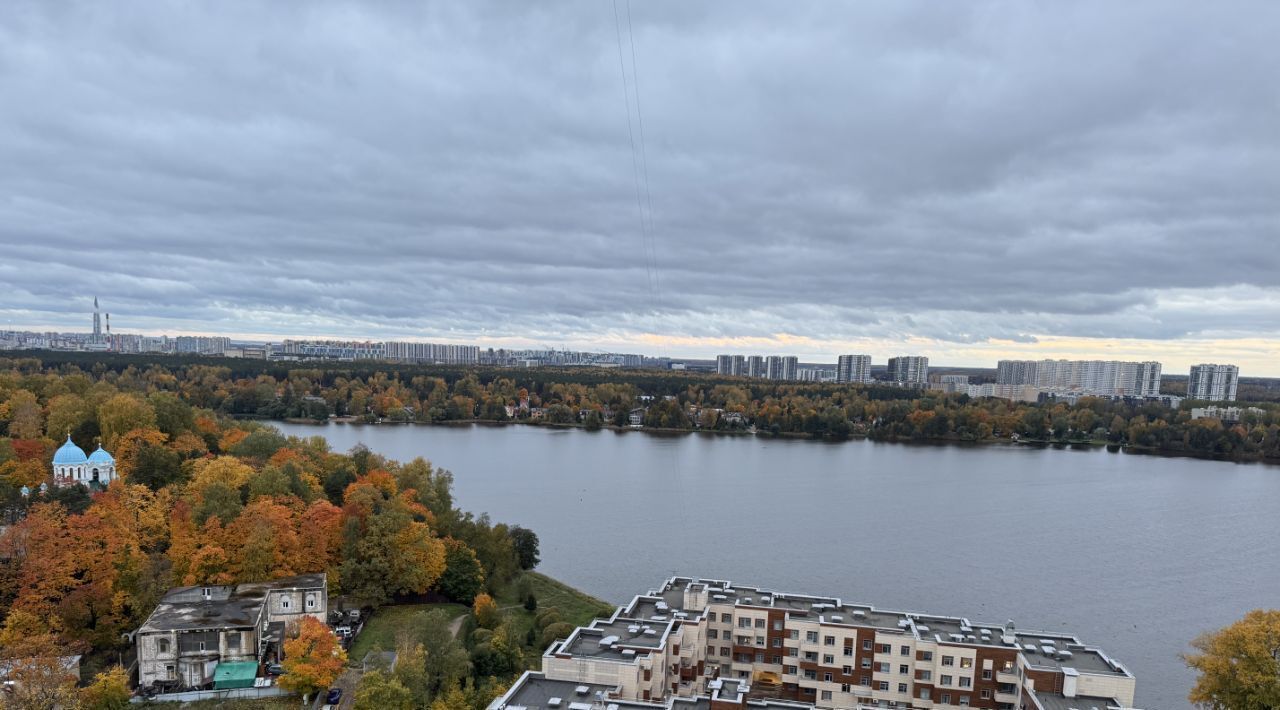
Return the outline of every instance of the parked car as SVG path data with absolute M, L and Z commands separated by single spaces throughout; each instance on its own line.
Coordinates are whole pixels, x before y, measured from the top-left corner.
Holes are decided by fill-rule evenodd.
M 274 677 L 275 676 L 283 675 L 283 669 L 281 665 L 276 663 L 271 663 L 266 665 L 266 675 Z
M 341 688 L 335 688 L 329 688 L 326 698 L 326 703 L 330 705 L 335 705 L 340 702 L 343 692 Z
M 347 614 L 348 618 L 351 622 L 355 622 L 359 621 L 362 612 L 358 609 L 351 609 Z
M 337 626 L 334 630 L 335 634 L 341 637 L 347 637 L 351 636 L 352 632 L 351 626 L 344 624 Z

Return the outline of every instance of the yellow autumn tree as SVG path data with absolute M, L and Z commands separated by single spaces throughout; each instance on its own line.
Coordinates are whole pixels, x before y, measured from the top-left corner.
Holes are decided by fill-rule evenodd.
M 302 618 L 297 637 L 286 640 L 284 647 L 285 659 L 283 665 L 284 674 L 280 677 L 279 684 L 286 689 L 303 694 L 305 702 L 313 692 L 329 687 L 341 674 L 348 658 L 337 638 L 326 625 L 310 616 Z
M 1202 635 L 1191 644 L 1199 652 L 1183 657 L 1189 666 L 1199 672 L 1199 677 L 1188 698 L 1192 704 L 1215 710 L 1233 710 L 1241 708 L 1280 708 L 1280 610 L 1253 610 L 1239 621 L 1218 631 Z

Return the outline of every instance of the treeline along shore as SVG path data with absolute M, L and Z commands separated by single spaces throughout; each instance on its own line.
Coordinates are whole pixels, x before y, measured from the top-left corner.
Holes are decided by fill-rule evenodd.
M 1154 403 L 1128 403 L 1085 397 L 1074 405 L 1061 402 L 1025 403 L 885 385 L 782 382 L 676 371 L 581 368 L 512 369 L 477 366 L 442 366 L 377 363 L 297 363 L 180 356 L 126 355 L 43 351 L 0 358 L 0 369 L 14 386 L 44 377 L 75 374 L 135 393 L 171 392 L 189 405 L 232 417 L 325 422 L 335 418 L 366 423 L 418 423 L 505 422 L 593 428 L 639 426 L 649 430 L 735 432 L 832 440 L 859 438 L 887 441 L 976 442 L 1031 442 L 1111 445 L 1164 455 L 1206 457 L 1237 461 L 1280 461 L 1280 404 L 1269 402 L 1235 403 L 1243 408 L 1239 421 L 1192 417 L 1191 409 L 1206 403 L 1185 400 L 1177 410 Z

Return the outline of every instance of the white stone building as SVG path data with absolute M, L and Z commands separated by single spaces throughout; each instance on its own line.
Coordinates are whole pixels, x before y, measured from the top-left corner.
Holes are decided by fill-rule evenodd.
M 86 456 L 85 452 L 73 442 L 68 434 L 66 442 L 56 451 L 52 463 L 55 486 L 63 487 L 81 484 L 91 487 L 98 486 L 104 487 L 117 478 L 116 465 L 113 457 L 100 446 L 90 455 Z

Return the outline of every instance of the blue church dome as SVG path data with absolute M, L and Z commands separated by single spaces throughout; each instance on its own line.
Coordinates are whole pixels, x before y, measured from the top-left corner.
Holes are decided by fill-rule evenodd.
M 114 460 L 112 456 L 99 445 L 97 449 L 88 457 L 87 462 L 91 464 L 114 464 Z
M 53 460 L 53 465 L 72 465 L 83 464 L 88 462 L 85 452 L 74 443 L 69 436 L 66 441 L 55 453 Z

